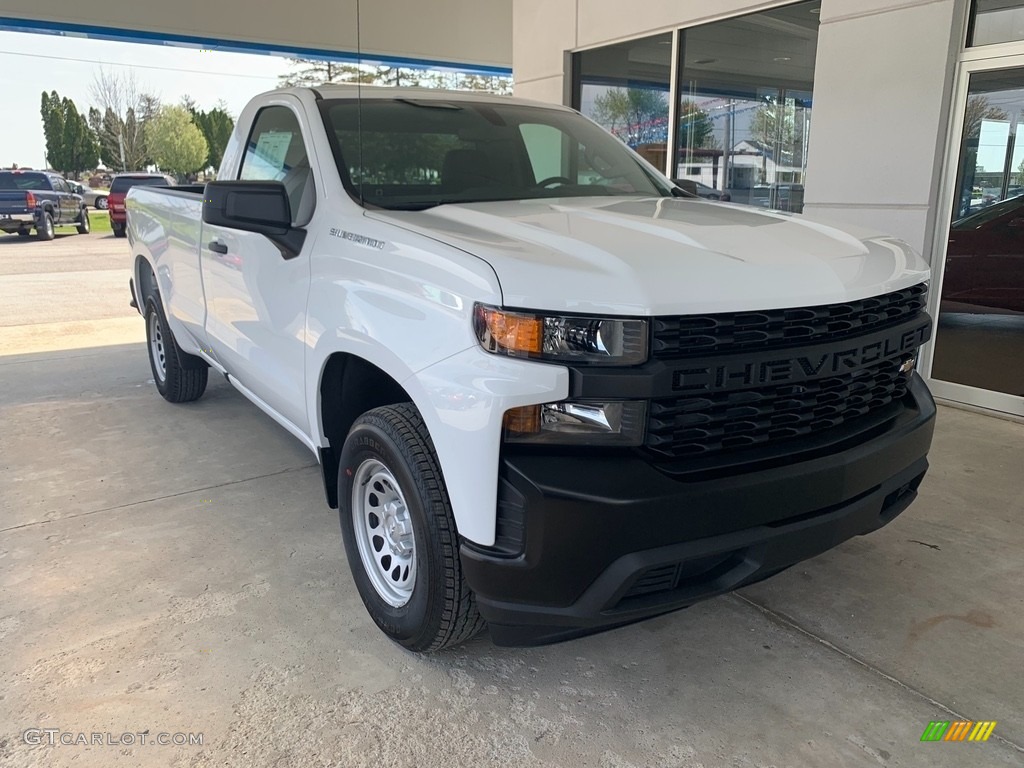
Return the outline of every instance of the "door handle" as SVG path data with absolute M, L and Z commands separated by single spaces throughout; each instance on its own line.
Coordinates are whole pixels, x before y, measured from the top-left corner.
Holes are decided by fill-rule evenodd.
M 213 252 L 224 255 L 228 254 L 228 247 L 224 244 L 218 241 L 214 240 L 208 244 L 208 249 Z

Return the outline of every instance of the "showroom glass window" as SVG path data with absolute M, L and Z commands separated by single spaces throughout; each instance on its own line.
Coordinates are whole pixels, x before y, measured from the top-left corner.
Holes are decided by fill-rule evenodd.
M 612 131 L 660 169 L 668 169 L 670 177 L 691 186 L 702 197 L 799 212 L 803 205 L 821 0 L 814 0 L 685 29 L 679 32 L 678 93 L 671 94 L 672 35 L 667 33 L 576 53 L 573 62 L 573 105 Z M 676 125 L 669 125 L 669 99 L 676 99 Z
M 969 46 L 978 46 L 1018 41 L 1024 41 L 1024 0 L 974 0 L 969 37 Z
M 699 194 L 761 207 L 801 212 L 803 205 L 820 6 L 820 2 L 807 2 L 681 30 L 676 141 L 676 150 L 672 172 L 673 178 L 696 182 Z
M 574 84 L 573 105 L 585 115 L 596 121 L 625 142 L 661 171 L 666 167 L 666 149 L 668 145 L 670 89 L 672 58 L 672 33 L 658 35 L 581 52 L 574 55 Z

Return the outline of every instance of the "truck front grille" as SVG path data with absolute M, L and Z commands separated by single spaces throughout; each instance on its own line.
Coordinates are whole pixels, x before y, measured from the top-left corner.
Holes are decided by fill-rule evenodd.
M 707 393 L 695 396 L 651 400 L 646 445 L 650 450 L 672 458 L 697 457 L 813 435 L 873 412 L 901 399 L 906 395 L 911 374 L 900 372 L 900 366 L 909 356 L 888 359 L 856 370 L 798 383 L 753 389 Z
M 898 325 L 923 311 L 927 300 L 927 284 L 921 284 L 880 296 L 849 302 L 810 307 L 760 311 L 660 317 L 653 319 L 652 356 L 658 359 L 673 359 L 754 349 L 758 350 L 837 341 Z

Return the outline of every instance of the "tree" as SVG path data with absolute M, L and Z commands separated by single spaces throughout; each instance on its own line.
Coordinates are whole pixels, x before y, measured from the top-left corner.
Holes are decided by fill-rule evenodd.
M 180 177 L 202 169 L 207 159 L 209 148 L 201 130 L 195 125 L 188 110 L 181 106 L 164 106 L 151 121 L 147 129 L 149 143 L 154 161 L 161 169 L 175 174 Z
M 504 94 L 510 94 L 512 90 L 511 77 L 495 75 L 490 76 L 441 70 L 397 66 L 373 63 L 344 63 L 320 59 L 290 58 L 290 65 L 296 70 L 279 78 L 280 85 L 287 87 L 316 86 L 331 83 L 343 83 L 408 87 L 420 87 L 483 91 Z
M 304 87 L 321 85 L 329 83 L 360 82 L 369 83 L 359 65 L 320 59 L 298 58 L 289 58 L 290 66 L 299 68 L 298 70 L 279 77 L 279 84 L 284 87 Z
M 225 108 L 223 102 L 209 111 L 199 111 L 194 104 L 183 103 L 190 113 L 193 121 L 203 134 L 208 146 L 208 154 L 205 167 L 219 168 L 226 147 L 234 128 L 234 120 Z
M 650 88 L 631 88 L 625 89 L 613 88 L 596 97 L 593 118 L 635 148 L 638 145 L 663 140 L 667 134 L 668 104 L 664 92 Z
M 138 170 L 146 166 L 152 157 L 146 146 L 146 129 L 159 110 L 159 99 L 152 94 L 144 93 L 131 70 L 125 75 L 101 67 L 95 74 L 90 90 L 94 106 L 103 116 L 98 137 L 103 161 L 107 164 L 126 170 Z
M 46 150 L 47 160 L 50 167 L 62 170 L 66 159 L 64 148 L 64 116 L 60 98 L 55 90 L 48 94 L 44 91 L 41 98 L 41 113 Z
M 750 132 L 751 138 L 767 147 L 776 149 L 780 152 L 791 152 L 795 141 L 795 133 L 794 110 L 781 103 L 770 102 L 761 106 L 753 116 L 750 126 Z
M 975 95 L 968 98 L 965 114 L 964 133 L 965 138 L 975 139 L 979 137 L 983 122 L 987 120 L 994 121 L 1009 121 L 1009 115 L 1000 108 L 991 106 L 986 95 Z
M 65 97 L 62 101 L 62 107 L 64 114 L 64 132 L 63 139 L 65 160 L 63 169 L 66 175 L 77 176 L 86 170 L 95 168 L 99 160 L 99 153 L 97 141 L 85 118 L 78 111 L 73 101 Z
M 717 143 L 714 134 L 714 126 L 708 113 L 691 100 L 685 99 L 680 102 L 679 113 L 679 149 L 691 149 L 714 148 Z
M 98 160 L 98 147 L 92 131 L 87 121 L 78 111 L 72 100 L 59 97 L 56 91 L 42 92 L 41 111 L 48 162 L 50 166 L 60 171 L 66 176 L 72 177 L 87 169 L 95 167 Z

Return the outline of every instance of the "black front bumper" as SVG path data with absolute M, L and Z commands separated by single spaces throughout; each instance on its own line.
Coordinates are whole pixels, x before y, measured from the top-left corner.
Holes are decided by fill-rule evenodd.
M 671 476 L 640 456 L 507 455 L 503 460 L 499 508 L 506 508 L 500 538 L 520 541 L 521 551 L 516 556 L 464 542 L 461 551 L 464 573 L 497 645 L 534 645 L 563 640 L 679 609 L 759 580 L 890 522 L 912 502 L 926 470 L 936 407 L 922 380 L 915 375 L 899 415 L 856 445 L 766 468 L 703 479 Z

